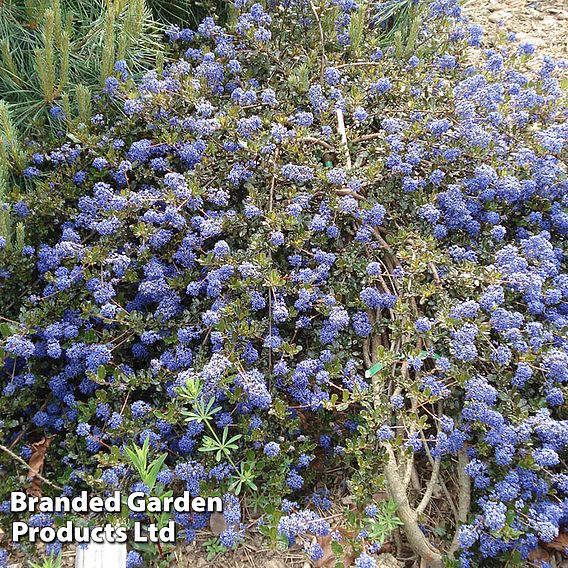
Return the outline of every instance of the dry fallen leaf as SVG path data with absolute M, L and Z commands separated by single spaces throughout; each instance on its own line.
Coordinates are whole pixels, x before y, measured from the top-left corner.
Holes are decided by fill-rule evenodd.
M 372 496 L 373 501 L 377 503 L 388 500 L 388 494 L 384 491 L 379 491 L 375 493 Z
M 28 463 L 29 467 L 28 478 L 30 485 L 27 490 L 27 493 L 32 496 L 41 497 L 42 493 L 41 489 L 42 481 L 40 477 L 43 473 L 47 449 L 54 437 L 44 437 L 39 442 L 33 443 L 31 448 L 32 452 Z
M 210 530 L 215 536 L 219 536 L 224 530 L 228 528 L 227 523 L 222 513 L 213 512 L 210 517 Z
M 546 549 L 552 551 L 560 552 L 563 556 L 568 557 L 568 532 L 562 532 L 553 541 L 546 543 L 541 543 L 541 546 Z
M 544 561 L 549 562 L 551 554 L 539 546 L 533 550 L 529 553 L 528 558 L 531 562 Z
M 336 559 L 335 555 L 331 547 L 331 535 L 327 534 L 329 535 L 323 536 L 317 536 L 316 539 L 318 543 L 323 549 L 323 557 L 315 562 L 314 563 L 314 568 L 330 568 L 335 565 Z

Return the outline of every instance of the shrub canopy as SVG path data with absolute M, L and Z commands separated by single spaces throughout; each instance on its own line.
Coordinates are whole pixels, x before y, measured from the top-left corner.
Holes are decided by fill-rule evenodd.
M 400 519 L 409 547 L 433 567 L 460 549 L 462 566 L 526 560 L 539 543 L 553 541 L 566 521 L 568 476 L 563 472 L 568 441 L 565 400 L 568 377 L 566 238 L 568 233 L 566 157 L 566 98 L 559 79 L 564 69 L 545 56 L 536 72 L 525 69 L 533 49 L 510 38 L 496 49 L 480 50 L 481 29 L 464 22 L 454 1 L 411 4 L 406 39 L 381 50 L 386 5 L 334 0 L 327 2 L 235 2 L 238 13 L 226 29 L 207 18 L 196 30 L 173 30 L 169 37 L 181 59 L 134 85 L 121 72 L 107 87 L 108 106 L 120 101 L 125 116 L 97 114 L 88 138 L 37 154 L 26 174 L 35 178 L 38 192 L 80 196 L 74 214 L 60 224 L 60 240 L 37 247 L 37 264 L 43 291 L 29 300 L 5 341 L 3 434 L 27 459 L 31 441 L 53 435 L 45 471 L 62 479 L 70 493 L 91 482 L 101 489 L 137 481 L 125 464 L 123 445 L 145 441 L 169 457 L 159 482 L 205 495 L 226 494 L 228 527 L 220 540 L 230 547 L 242 537 L 233 494 L 246 495 L 258 508 L 283 507 L 272 518 L 289 542 L 307 533 L 321 535 L 332 528 L 312 510 L 329 506 L 327 490 L 349 492 L 358 510 L 344 520 L 366 532 L 352 543 L 359 568 L 374 566 L 373 556 Z M 389 501 L 380 508 L 391 524 L 385 534 L 368 530 L 385 490 Z M 205 519 L 180 516 L 176 519 L 190 540 Z M 307 551 L 317 560 L 322 548 L 313 544 Z M 232 439 L 229 450 L 208 451 Z M 31 215 L 42 217 L 30 200 Z

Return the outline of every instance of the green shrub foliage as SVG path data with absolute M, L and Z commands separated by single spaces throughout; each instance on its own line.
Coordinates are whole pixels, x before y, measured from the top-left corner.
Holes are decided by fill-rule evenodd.
M 41 286 L 4 330 L 3 437 L 26 460 L 33 441 L 52 435 L 43 473 L 74 492 L 88 484 L 100 489 L 141 487 L 125 458 L 124 446 L 147 441 L 152 452 L 168 454 L 158 484 L 203 495 L 224 495 L 226 525 L 220 543 L 231 548 L 244 537 L 238 499 L 264 512 L 263 531 L 304 543 L 315 561 L 325 552 L 310 536 L 332 533 L 337 558 L 352 549 L 357 568 L 374 567 L 379 549 L 400 525 L 406 547 L 432 567 L 453 559 L 462 566 L 523 564 L 539 543 L 554 540 L 566 521 L 568 480 L 564 471 L 568 436 L 565 400 L 568 378 L 566 237 L 568 233 L 564 69 L 547 56 L 527 71 L 534 49 L 509 37 L 495 49 L 480 50 L 482 30 L 465 22 L 453 0 L 407 4 L 406 40 L 381 50 L 390 5 L 345 0 L 253 4 L 240 0 L 229 27 L 206 18 L 195 31 L 174 29 L 168 36 L 180 59 L 134 84 L 120 62 L 109 79 L 88 136 L 48 152 L 39 148 L 25 174 L 36 184 L 36 201 L 64 199 L 57 240 L 19 251 L 36 261 Z M 332 526 L 320 516 L 342 492 L 353 506 Z M 175 520 L 190 541 L 207 517 L 179 515 Z M 43 210 L 32 202 L 13 205 L 14 213 L 36 223 Z M 6 470 L 15 475 L 20 466 L 6 459 Z M 119 104 L 125 115 L 117 120 L 112 108 Z M 7 268 L 3 279 L 19 278 Z

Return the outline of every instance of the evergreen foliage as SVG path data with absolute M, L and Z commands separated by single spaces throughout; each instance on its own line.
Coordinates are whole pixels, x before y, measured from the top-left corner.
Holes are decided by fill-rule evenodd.
M 26 220 L 30 238 L 2 242 L 4 290 L 27 289 L 16 314 L 3 326 L 2 437 L 26 461 L 36 441 L 51 440 L 43 473 L 72 494 L 84 488 L 222 495 L 226 505 L 219 543 L 229 549 L 243 541 L 245 522 L 240 509 L 264 513 L 258 529 L 275 540 L 302 544 L 312 560 L 322 559 L 326 537 L 337 560 L 353 561 L 356 568 L 375 568 L 381 548 L 401 530 L 397 553 L 431 566 L 525 566 L 540 543 L 553 543 L 568 525 L 568 419 L 565 401 L 568 394 L 568 216 L 566 67 L 545 56 L 536 66 L 532 46 L 509 37 L 493 49 L 480 49 L 482 30 L 465 22 L 455 0 L 404 3 L 408 18 L 393 23 L 389 4 L 347 0 L 236 2 L 226 27 L 207 17 L 195 30 L 174 28 L 167 32 L 176 59 L 134 81 L 123 63 L 102 62 L 110 72 L 90 121 L 55 148 L 38 145 L 22 173 L 35 190 L 22 201 L 11 203 L 4 224 Z M 173 515 L 183 537 L 192 542 L 208 521 L 207 515 Z M 22 147 L 8 119 L 2 119 L 7 154 L 18 156 Z M 4 454 L 7 493 L 18 484 L 19 463 Z M 146 548 L 131 552 L 132 563 L 155 562 L 165 552 Z M 34 289 L 17 261 L 35 263 L 39 277 Z M 131 459 L 159 464 L 148 483 Z M 334 495 L 347 505 L 326 521 Z M 59 519 L 41 515 L 32 522 L 58 525 Z M 54 124 L 69 124 L 68 112 L 52 117 Z M 89 113 L 86 92 L 81 113 Z

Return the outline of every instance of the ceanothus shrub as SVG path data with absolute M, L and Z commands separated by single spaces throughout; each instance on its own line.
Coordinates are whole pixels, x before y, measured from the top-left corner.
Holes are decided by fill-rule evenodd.
M 134 84 L 120 72 L 105 88 L 110 117 L 117 103 L 125 113 L 119 120 L 97 114 L 88 139 L 40 156 L 33 172 L 39 189 L 82 188 L 75 214 L 61 224 L 61 240 L 37 248 L 37 265 L 43 288 L 40 296 L 30 298 L 5 342 L 3 435 L 25 459 L 34 438 L 53 435 L 45 473 L 58 476 L 72 493 L 88 482 L 102 489 L 138 486 L 122 455 L 124 445 L 149 439 L 152 449 L 169 454 L 159 482 L 204 495 L 225 495 L 227 526 L 220 541 L 230 548 L 243 538 L 237 493 L 261 511 L 282 508 L 267 518 L 289 542 L 328 533 L 345 545 L 346 535 L 317 515 L 331 506 L 330 493 L 349 493 L 358 510 L 345 518 L 361 532 L 350 543 L 360 568 L 375 567 L 374 556 L 399 522 L 406 538 L 397 552 L 416 555 L 433 567 L 458 554 L 460 566 L 523 564 L 539 543 L 553 541 L 568 520 L 566 476 L 568 351 L 567 207 L 565 93 L 559 86 L 564 67 L 545 56 L 536 72 L 526 69 L 534 47 L 509 39 L 494 49 L 480 49 L 482 30 L 465 22 L 453 0 L 412 5 L 408 36 L 381 50 L 382 4 L 335 0 L 323 2 L 236 2 L 233 24 L 225 30 L 207 18 L 196 31 L 172 30 L 170 40 L 180 59 Z M 207 520 L 204 516 L 175 518 L 189 541 Z M 212 436 L 237 437 L 229 452 L 209 452 Z M 213 433 L 200 421 L 186 418 L 211 402 Z M 386 533 L 369 530 L 377 518 L 388 518 Z M 316 561 L 324 550 L 307 540 L 307 552 Z

